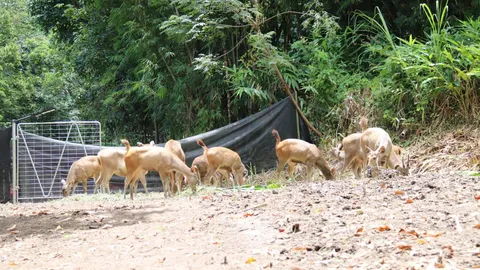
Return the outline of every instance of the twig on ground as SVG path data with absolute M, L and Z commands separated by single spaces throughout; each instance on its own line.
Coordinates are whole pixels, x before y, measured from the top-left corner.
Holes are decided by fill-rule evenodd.
M 262 207 L 267 206 L 267 203 L 262 203 L 264 204 L 260 204 L 246 209 L 244 210 L 247 211 Z
M 460 223 L 459 218 L 458 216 L 455 216 L 455 219 L 457 232 L 461 233 L 462 232 L 462 228 Z

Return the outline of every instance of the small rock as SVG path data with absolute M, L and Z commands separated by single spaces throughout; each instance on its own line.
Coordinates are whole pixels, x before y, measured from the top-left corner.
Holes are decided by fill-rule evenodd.
M 292 232 L 294 232 L 295 233 L 300 231 L 300 225 L 297 223 L 293 225 L 292 228 Z
M 427 183 L 427 187 L 431 189 L 436 189 L 437 187 L 429 183 L 428 185 Z
M 113 227 L 113 226 L 109 224 L 105 224 L 102 228 L 101 226 L 101 229 L 108 229 Z
M 278 194 L 278 191 L 276 190 L 272 190 L 273 195 L 274 194 Z

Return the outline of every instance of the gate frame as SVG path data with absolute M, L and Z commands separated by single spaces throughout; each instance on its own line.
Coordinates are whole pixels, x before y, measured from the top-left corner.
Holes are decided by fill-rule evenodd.
M 32 122 L 18 123 L 18 119 L 17 121 L 12 121 L 12 181 L 13 203 L 18 205 L 19 201 L 18 193 L 19 187 L 19 178 L 18 157 L 18 146 L 20 137 L 17 131 L 20 125 L 33 125 L 38 124 L 42 125 L 51 124 L 49 125 L 58 124 L 71 124 L 65 141 L 63 141 L 64 145 L 56 170 L 54 177 L 54 179 L 56 175 L 65 150 L 66 144 L 71 133 L 72 126 L 76 126 L 78 132 L 79 130 L 78 123 L 98 123 L 99 131 L 99 146 L 101 147 L 102 143 L 101 124 L 99 121 L 88 121 L 84 120 L 80 121 L 73 120 L 67 121 L 41 122 Z M 79 132 L 81 142 L 85 150 L 85 145 L 81 136 L 81 133 Z M 36 175 L 35 165 L 30 157 L 31 162 Z M 27 147 L 27 151 L 29 154 L 28 145 Z M 38 175 L 37 176 L 37 180 L 39 180 Z M 49 197 L 45 197 L 46 200 Z

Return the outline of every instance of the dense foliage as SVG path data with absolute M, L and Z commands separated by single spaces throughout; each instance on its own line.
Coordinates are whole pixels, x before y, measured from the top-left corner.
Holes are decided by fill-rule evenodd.
M 324 135 L 352 128 L 349 121 L 361 115 L 366 115 L 391 128 L 401 123 L 429 123 L 433 121 L 455 120 L 472 122 L 479 120 L 478 79 L 480 22 L 477 18 L 480 6 L 476 1 L 460 1 L 449 3 L 389 0 L 385 1 L 284 0 L 248 1 L 229 0 L 213 1 L 179 0 L 32 0 L 28 5 L 32 17 L 28 16 L 24 0 L 15 0 L 0 12 L 0 121 L 7 121 L 26 113 L 52 106 L 60 110 L 54 117 L 60 119 L 76 117 L 101 120 L 108 140 L 115 141 L 121 136 L 143 141 L 185 137 L 219 127 L 254 113 L 286 96 L 289 89 L 297 91 L 300 106 L 307 117 Z
M 72 119 L 79 115 L 79 111 L 75 109 L 75 99 L 82 93 L 83 89 L 73 65 L 67 60 L 65 52 L 60 44 L 53 43 L 52 37 L 43 33 L 28 12 L 26 1 L 22 0 L 6 1 L 0 3 L 0 125 L 30 113 L 37 113 L 52 108 L 57 108 L 55 114 L 46 115 L 44 119 L 55 118 Z

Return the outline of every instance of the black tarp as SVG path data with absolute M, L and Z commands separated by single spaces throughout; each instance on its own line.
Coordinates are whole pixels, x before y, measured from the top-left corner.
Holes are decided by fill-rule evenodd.
M 195 136 L 179 140 L 186 155 L 186 162 L 189 167 L 194 158 L 202 154 L 204 150 L 195 142 L 198 138 L 202 139 L 208 147 L 221 146 L 229 148 L 240 154 L 242 161 L 250 171 L 260 172 L 276 167 L 275 140 L 271 133 L 272 129 L 277 129 L 282 139 L 297 137 L 296 118 L 295 109 L 291 100 L 285 99 L 249 117 L 215 130 Z M 39 193 L 44 193 L 51 188 L 51 197 L 60 197 L 60 179 L 66 178 L 71 164 L 85 154 L 94 155 L 102 148 L 98 146 L 85 146 L 73 143 L 64 142 L 39 136 L 34 134 L 24 133 L 23 136 L 28 136 L 28 148 L 35 165 L 37 173 L 41 171 L 46 179 L 43 183 L 43 191 L 39 189 L 38 180 L 30 175 L 23 176 L 20 172 L 20 191 L 19 198 L 38 197 Z M 151 172 L 147 176 L 147 185 L 150 190 L 162 190 L 158 174 Z M 112 190 L 123 189 L 124 178 L 114 176 L 110 182 Z M 310 142 L 309 132 L 300 117 L 300 138 Z M 26 147 L 19 147 L 20 155 L 26 155 Z M 89 181 L 89 193 L 93 191 L 93 181 Z M 63 150 L 64 154 L 59 166 L 57 170 L 60 154 Z M 76 192 L 81 192 L 81 183 Z M 163 142 L 156 146 L 164 146 Z M 30 167 L 24 171 L 32 171 Z M 142 190 L 141 183 L 138 190 Z M 27 161 L 26 167 L 30 166 Z M 130 143 L 134 145 L 135 141 Z
M 10 149 L 10 143 L 11 139 L 12 131 L 11 127 L 7 128 L 0 128 L 0 203 L 4 203 L 10 200 L 10 193 L 11 171 L 12 166 L 11 161 L 11 157 L 12 157 Z

